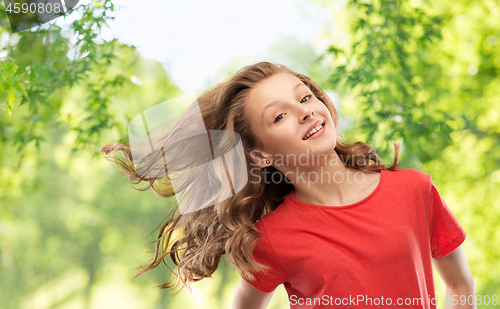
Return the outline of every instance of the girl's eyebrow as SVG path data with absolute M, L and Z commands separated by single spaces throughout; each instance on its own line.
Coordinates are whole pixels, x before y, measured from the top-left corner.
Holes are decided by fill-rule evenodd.
M 264 113 L 266 109 L 274 105 L 279 102 L 279 100 L 275 100 L 264 107 L 262 113 L 261 117 L 263 118 L 264 117 Z M 297 91 L 297 90 L 301 85 L 306 86 L 304 83 L 301 82 L 297 84 L 291 89 L 295 92 Z

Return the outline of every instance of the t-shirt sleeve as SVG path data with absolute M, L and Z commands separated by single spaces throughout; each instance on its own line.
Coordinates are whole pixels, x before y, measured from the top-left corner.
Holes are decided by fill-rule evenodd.
M 269 293 L 275 290 L 278 285 L 285 282 L 286 273 L 276 255 L 268 237 L 266 230 L 262 221 L 258 221 L 255 226 L 262 236 L 255 246 L 253 253 L 253 257 L 259 264 L 263 264 L 269 266 L 269 269 L 262 272 L 253 272 L 255 279 L 250 282 L 248 278 L 244 278 L 248 283 L 261 292 Z
M 430 178 L 432 210 L 431 233 L 431 253 L 433 258 L 440 258 L 446 256 L 462 244 L 466 236 L 465 232 L 456 218 L 446 204 L 439 193 L 432 180 L 432 176 Z

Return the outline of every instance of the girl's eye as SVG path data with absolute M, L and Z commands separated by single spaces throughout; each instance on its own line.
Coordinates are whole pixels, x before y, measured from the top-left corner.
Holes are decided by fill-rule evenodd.
M 300 102 L 300 103 L 304 103 L 308 101 L 309 101 L 309 99 L 313 96 L 311 95 L 305 95 L 307 96 L 303 97 L 301 101 Z M 275 118 L 275 119 L 274 123 L 278 122 L 283 118 L 281 118 L 278 120 L 279 117 L 285 114 L 281 114 L 279 115 Z M 305 99 L 308 98 L 308 100 L 306 101 L 302 101 Z
M 275 123 L 280 121 L 281 119 L 281 118 L 278 120 L 279 117 L 285 114 L 281 114 L 277 116 L 274 122 Z
M 309 101 L 309 100 L 312 96 L 313 95 L 306 95 L 301 101 L 301 104 L 302 103 L 306 103 L 304 102 L 302 102 L 302 100 L 306 99 L 304 98 L 308 98 L 308 100 L 306 102 Z

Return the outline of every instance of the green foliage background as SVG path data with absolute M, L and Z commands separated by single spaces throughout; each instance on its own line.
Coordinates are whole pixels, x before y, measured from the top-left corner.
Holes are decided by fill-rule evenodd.
M 223 263 L 213 277 L 195 284 L 191 294 L 184 290 L 178 294 L 153 288 L 171 278 L 166 267 L 156 269 L 132 280 L 136 268 L 150 260 L 156 232 L 150 235 L 167 213 L 173 203 L 153 194 L 134 190 L 112 164 L 100 158 L 99 148 L 110 141 L 127 141 L 127 123 L 141 111 L 183 93 L 171 81 L 160 63 L 142 58 L 134 47 L 125 45 L 116 40 L 108 42 L 99 39 L 99 32 L 119 9 L 109 0 L 80 5 L 70 14 L 77 17 L 69 29 L 61 29 L 53 24 L 12 34 L 4 8 L 0 6 L 0 210 L 0 298 L 7 308 L 229 308 L 239 276 L 228 262 Z M 477 295 L 500 295 L 500 228 L 500 208 L 497 200 L 500 184 L 500 2 L 492 0 L 478 2 L 445 0 L 438 2 L 412 1 L 348 1 L 346 6 L 339 2 L 320 1 L 335 17 L 343 31 L 349 34 L 349 40 L 342 40 L 337 31 L 326 31 L 323 37 L 331 42 L 331 46 L 316 57 L 311 46 L 302 46 L 289 37 L 276 44 L 270 52 L 282 56 L 284 63 L 308 75 L 325 89 L 340 94 L 342 101 L 338 108 L 345 123 L 345 136 L 371 143 L 387 165 L 392 163 L 394 141 L 403 144 L 400 167 L 416 168 L 431 174 L 439 191 L 468 234 L 464 247 L 475 281 Z M 280 285 L 268 308 L 287 308 L 287 294 Z M 241 60 L 228 60 L 228 65 L 219 74 L 225 79 L 241 67 Z M 444 286 L 436 272 L 437 294 L 444 299 Z

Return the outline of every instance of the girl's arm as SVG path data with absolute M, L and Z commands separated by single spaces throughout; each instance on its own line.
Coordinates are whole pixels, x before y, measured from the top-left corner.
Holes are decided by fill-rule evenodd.
M 475 292 L 474 280 L 467 262 L 463 249 L 460 246 L 449 254 L 441 258 L 432 258 L 432 262 L 446 285 L 447 302 L 445 304 L 445 309 L 465 308 L 469 309 L 473 309 L 477 308 L 475 302 L 476 297 Z
M 274 291 L 269 293 L 265 293 L 260 291 L 256 289 L 248 283 L 245 280 L 241 279 L 236 290 L 235 296 L 233 302 L 233 309 L 265 309 L 269 303 L 273 295 Z

